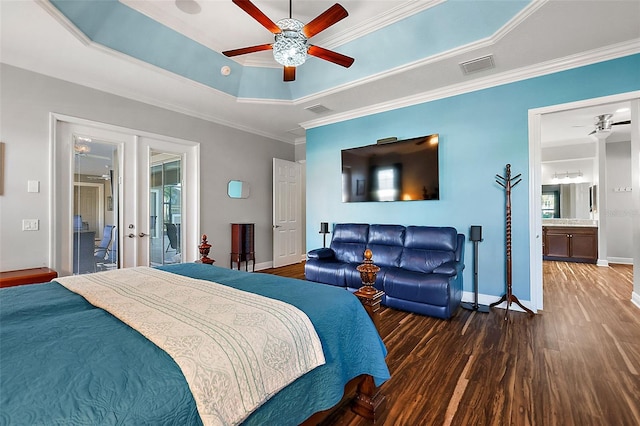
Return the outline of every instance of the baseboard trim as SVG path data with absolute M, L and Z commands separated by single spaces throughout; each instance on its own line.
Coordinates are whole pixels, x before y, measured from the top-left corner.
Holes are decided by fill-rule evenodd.
M 620 264 L 633 265 L 633 258 L 612 257 L 611 257 L 608 258 L 608 263 Z
M 478 304 L 483 305 L 489 305 L 498 301 L 501 297 L 492 295 L 482 294 L 478 294 Z M 475 301 L 475 295 L 473 292 L 463 291 L 462 301 L 472 303 Z M 519 300 L 523 305 L 534 312 L 538 310 L 534 308 L 532 302 L 528 300 Z M 520 312 L 526 312 L 516 304 L 512 303 L 509 309 Z M 502 303 L 494 307 L 502 309 L 507 309 L 507 302 L 502 302 Z
M 608 260 L 604 259 L 598 259 L 597 262 L 597 266 L 609 267 L 609 263 Z
M 635 292 L 632 292 L 632 296 L 631 301 L 634 305 L 640 309 L 640 294 Z

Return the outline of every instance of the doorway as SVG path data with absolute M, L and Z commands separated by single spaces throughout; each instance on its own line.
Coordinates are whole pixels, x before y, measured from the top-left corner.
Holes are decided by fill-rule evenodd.
M 542 126 L 543 116 L 575 110 L 605 106 L 621 102 L 628 102 L 631 106 L 631 121 L 633 126 L 637 126 L 640 121 L 640 91 L 622 94 L 535 109 L 529 111 L 529 157 L 530 185 L 529 192 L 530 200 L 529 219 L 531 240 L 530 249 L 530 291 L 532 307 L 536 309 L 543 309 L 542 247 L 542 144 Z M 592 205 L 598 205 L 599 211 L 599 259 L 606 258 L 607 237 L 606 232 L 601 232 L 602 229 L 607 229 L 606 195 L 601 185 L 598 191 L 593 192 L 597 198 L 591 200 Z M 605 157 L 596 155 L 598 164 L 593 167 L 597 170 L 604 170 Z M 604 152 L 604 139 L 598 139 L 599 151 Z M 640 259 L 636 256 L 633 260 L 635 264 L 640 263 Z M 633 186 L 640 189 L 640 182 L 634 182 Z M 596 176 L 596 179 L 606 180 L 606 176 Z M 592 130 L 585 127 L 584 131 L 588 134 Z M 640 197 L 637 189 L 633 197 Z M 640 169 L 640 165 L 636 164 L 631 167 Z M 599 264 L 606 265 L 602 260 Z M 639 171 L 634 171 L 636 177 Z M 635 141 L 636 147 L 639 141 Z M 639 278 L 635 277 L 636 283 Z
M 135 266 L 147 266 L 194 261 L 198 258 L 199 226 L 199 144 L 192 142 L 53 114 L 52 124 L 53 128 L 52 183 L 54 196 L 51 201 L 52 228 L 50 262 L 62 276 Z M 153 257 L 156 242 L 162 244 L 160 250 L 168 256 Z M 179 225 L 180 232 L 167 231 L 166 221 L 173 225 Z M 157 170 L 161 171 L 159 184 Z

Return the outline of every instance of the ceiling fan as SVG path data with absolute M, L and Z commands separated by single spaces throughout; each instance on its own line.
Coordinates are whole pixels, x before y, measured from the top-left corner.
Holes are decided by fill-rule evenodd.
M 595 130 L 588 134 L 591 135 L 598 133 L 611 131 L 612 126 L 617 125 L 624 125 L 632 123 L 630 120 L 621 121 L 617 122 L 612 122 L 613 114 L 605 114 L 594 117 Z
M 348 16 L 348 12 L 338 2 L 322 13 L 306 25 L 300 21 L 291 17 L 291 0 L 289 2 L 289 18 L 281 19 L 275 23 L 262 12 L 249 0 L 231 0 L 237 5 L 267 29 L 275 35 L 275 42 L 221 52 L 226 56 L 230 57 L 267 50 L 273 50 L 274 59 L 284 66 L 284 81 L 295 81 L 296 67 L 303 64 L 309 55 L 349 68 L 353 63 L 355 59 L 345 55 L 307 43 L 310 38 Z

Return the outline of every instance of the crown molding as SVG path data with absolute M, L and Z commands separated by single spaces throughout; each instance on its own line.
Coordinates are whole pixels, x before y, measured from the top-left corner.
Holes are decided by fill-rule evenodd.
M 70 81 L 71 83 L 78 84 L 125 98 L 193 117 L 267 138 L 291 144 L 295 143 L 294 139 L 285 138 L 281 135 L 262 131 L 251 127 L 221 118 L 211 114 L 203 113 L 199 110 L 190 109 L 173 103 L 164 101 L 159 98 L 145 96 L 101 82 L 91 81 L 80 83 L 76 81 Z M 207 85 L 195 81 L 119 52 L 94 42 L 83 33 L 56 8 L 47 0 L 35 0 L 39 5 L 85 46 L 116 58 L 147 69 L 184 84 L 190 85 L 198 90 L 214 92 L 216 96 L 222 96 L 235 101 L 241 101 L 234 96 Z M 271 103 L 290 105 L 292 101 L 284 100 L 270 100 Z
M 47 0 L 33 0 L 41 7 L 55 20 L 65 29 L 77 39 L 84 45 L 88 47 L 96 46 L 89 37 L 88 37 L 79 29 L 63 14 L 54 6 Z
M 318 119 L 300 123 L 303 128 L 308 129 L 344 121 L 408 106 L 429 102 L 454 96 L 537 77 L 627 56 L 640 53 L 640 38 L 615 45 L 538 64 L 459 84 L 453 85 L 390 101 L 377 104 L 340 114 L 336 114 Z
M 411 0 L 393 8 L 385 13 L 364 21 L 361 23 L 346 30 L 341 31 L 330 37 L 324 38 L 321 37 L 317 38 L 318 44 L 322 44 L 324 48 L 332 49 L 362 37 L 416 14 L 445 2 L 447 0 L 428 0 L 424 1 L 416 0 Z

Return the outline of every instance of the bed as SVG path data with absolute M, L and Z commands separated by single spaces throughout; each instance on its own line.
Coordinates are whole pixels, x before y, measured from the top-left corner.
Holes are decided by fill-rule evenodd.
M 202 423 L 195 401 L 183 374 L 174 359 L 138 332 L 105 311 L 92 305 L 54 280 L 50 283 L 0 289 L 0 424 L 165 424 L 198 425 Z M 390 377 L 385 361 L 386 350 L 372 322 L 356 297 L 341 289 L 273 275 L 236 271 L 209 265 L 194 263 L 164 266 L 156 269 L 173 274 L 218 283 L 231 288 L 285 302 L 303 311 L 311 321 L 321 342 L 325 363 L 304 374 L 273 395 L 241 422 L 246 425 L 283 424 L 301 424 L 314 414 L 332 408 L 342 400 L 345 386 L 355 383 L 365 391 L 364 398 Z

